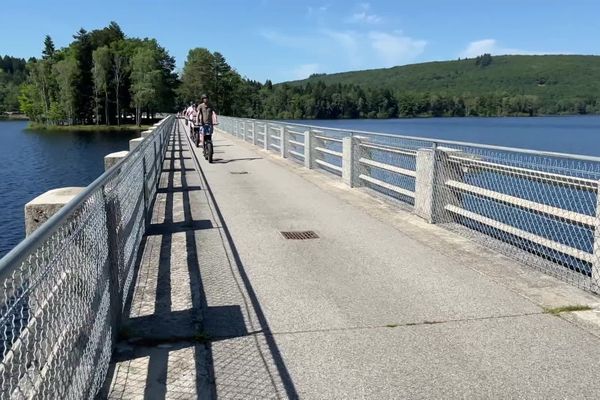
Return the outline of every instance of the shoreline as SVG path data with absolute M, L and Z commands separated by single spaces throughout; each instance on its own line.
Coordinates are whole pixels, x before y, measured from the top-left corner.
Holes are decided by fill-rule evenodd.
M 29 121 L 29 118 L 26 116 L 22 114 L 14 114 L 8 115 L 4 114 L 0 114 L 0 121 Z
M 41 124 L 30 122 L 26 129 L 33 131 L 63 132 L 141 132 L 150 128 L 152 125 L 144 125 L 140 126 L 134 125 L 92 125 L 55 125 L 57 126 Z

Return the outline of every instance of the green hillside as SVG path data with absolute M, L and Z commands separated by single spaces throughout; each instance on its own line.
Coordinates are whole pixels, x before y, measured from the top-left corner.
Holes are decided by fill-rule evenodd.
M 364 87 L 385 88 L 396 90 L 421 92 L 434 91 L 455 95 L 478 94 L 501 91 L 511 94 L 526 94 L 551 97 L 556 96 L 597 97 L 600 92 L 600 56 L 574 56 L 560 55 L 526 56 L 493 56 L 490 64 L 486 66 L 477 65 L 475 59 L 467 59 L 456 61 L 433 62 L 380 69 L 330 74 L 315 75 L 305 81 L 289 82 L 293 84 L 321 81 L 327 84 L 338 83 L 360 85 Z
M 318 95 L 334 92 L 355 102 L 360 101 L 366 105 L 364 109 L 331 114 L 327 111 L 313 117 L 387 117 L 425 115 L 444 115 L 451 116 L 474 115 L 520 115 L 600 113 L 600 56 L 560 55 L 527 56 L 523 55 L 503 56 L 485 55 L 474 59 L 416 64 L 389 68 L 331 74 L 316 74 L 305 80 L 282 83 L 273 87 L 295 95 L 314 97 L 315 87 L 320 86 Z M 293 114 L 298 117 L 297 110 L 288 110 Z M 331 102 L 323 98 L 328 108 Z M 304 117 L 312 117 L 303 112 Z M 364 99 L 360 100 L 362 90 Z

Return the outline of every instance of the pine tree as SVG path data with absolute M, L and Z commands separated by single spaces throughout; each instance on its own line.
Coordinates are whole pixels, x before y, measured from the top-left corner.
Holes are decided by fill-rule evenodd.
M 52 38 L 48 35 L 45 36 L 44 45 L 44 50 L 42 51 L 43 57 L 41 58 L 45 59 L 49 59 L 53 57 L 55 53 L 55 47 Z

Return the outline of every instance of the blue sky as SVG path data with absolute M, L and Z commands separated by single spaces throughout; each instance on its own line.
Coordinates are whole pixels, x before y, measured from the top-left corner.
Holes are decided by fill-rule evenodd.
M 493 54 L 600 54 L 600 0 L 373 0 L 369 1 L 311 0 L 302 1 L 282 0 L 215 0 L 211 1 L 195 0 L 32 0 L 24 1 L 4 0 L 0 13 L 0 53 L 27 58 L 40 55 L 44 34 L 50 34 L 59 48 L 69 43 L 80 26 L 89 30 L 102 27 L 114 19 L 129 36 L 154 37 L 176 57 L 178 66 L 182 67 L 190 47 L 206 47 L 213 51 L 220 51 L 241 74 L 260 81 L 270 78 L 275 82 L 303 78 L 314 72 L 333 72 L 384 67 L 427 61 L 454 59 L 489 52 Z

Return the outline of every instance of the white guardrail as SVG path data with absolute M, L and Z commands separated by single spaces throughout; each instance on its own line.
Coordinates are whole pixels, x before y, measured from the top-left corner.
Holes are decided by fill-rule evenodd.
M 399 202 L 430 223 L 442 224 L 455 231 L 476 239 L 521 261 L 590 291 L 600 293 L 600 241 L 598 184 L 600 179 L 600 158 L 594 157 L 520 149 L 379 133 L 347 130 L 273 121 L 221 117 L 220 129 L 239 138 L 301 164 L 308 168 L 321 170 L 341 179 L 351 187 L 362 187 Z

